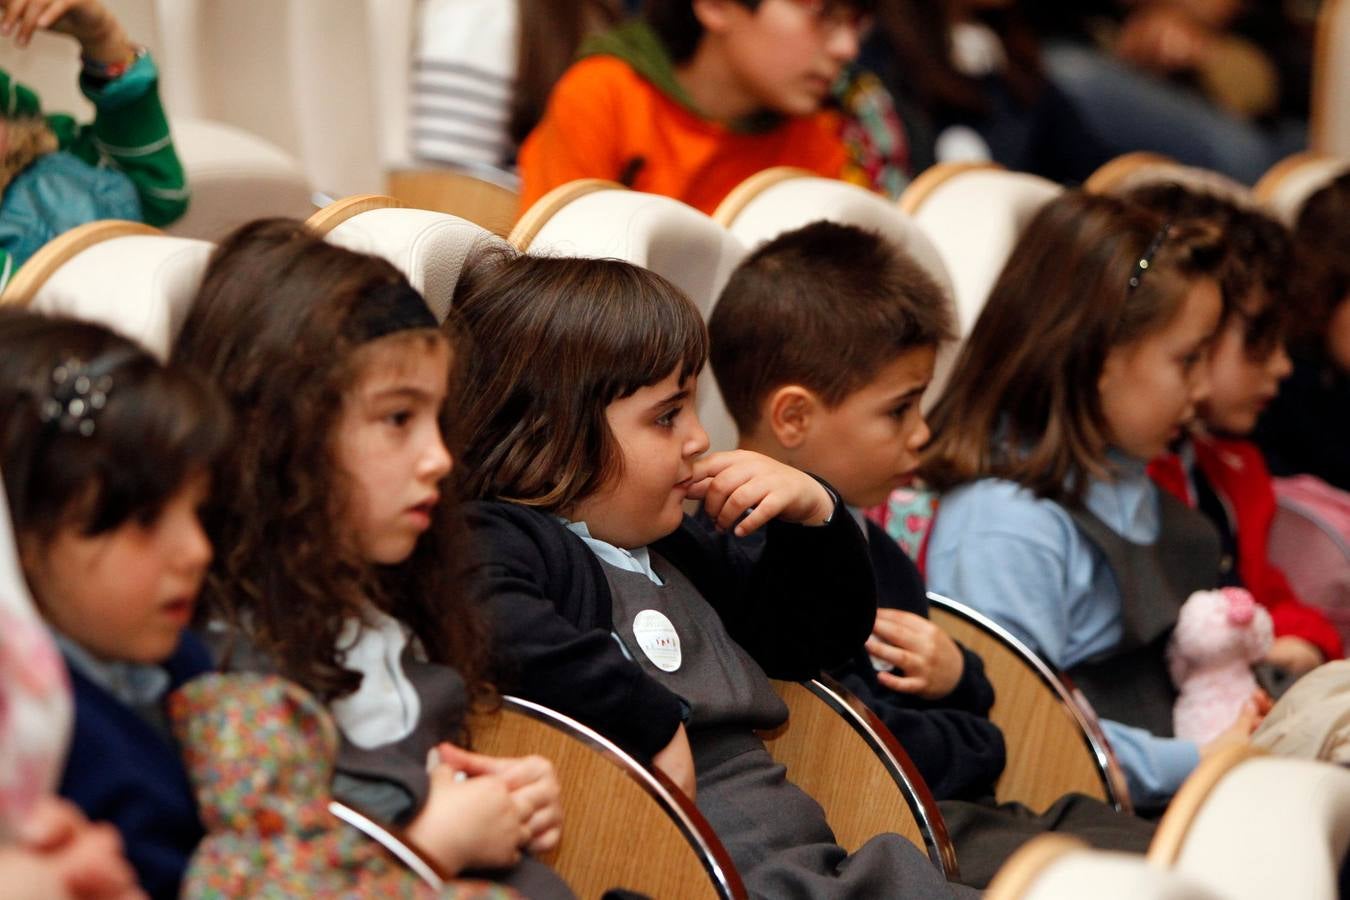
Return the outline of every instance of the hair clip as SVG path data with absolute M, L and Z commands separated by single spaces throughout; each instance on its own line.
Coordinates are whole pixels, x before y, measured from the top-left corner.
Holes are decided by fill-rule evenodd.
M 1150 243 L 1144 253 L 1135 265 L 1134 271 L 1128 281 L 1128 286 L 1131 291 L 1138 288 L 1147 270 L 1151 267 L 1153 258 L 1156 254 L 1169 233 L 1173 223 L 1169 221 L 1163 224 Z
M 41 404 L 40 417 L 44 423 L 53 423 L 63 432 L 91 436 L 96 431 L 95 416 L 106 404 L 113 382 L 110 374 L 91 375 L 89 369 L 80 360 L 72 358 L 57 364 L 51 372 L 51 395 Z
M 87 364 L 75 357 L 65 358 L 53 368 L 50 378 L 50 395 L 40 404 L 39 417 L 44 424 L 53 425 L 63 432 L 89 437 L 96 432 L 96 416 L 107 404 L 114 382 L 112 373 L 118 366 L 144 353 L 137 347 L 116 348 Z

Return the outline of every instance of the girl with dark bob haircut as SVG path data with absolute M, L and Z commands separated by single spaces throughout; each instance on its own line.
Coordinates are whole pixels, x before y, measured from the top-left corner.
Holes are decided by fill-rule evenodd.
M 450 876 L 463 869 L 516 867 L 505 878 L 543 897 L 570 894 L 553 873 L 538 864 L 520 865 L 522 850 L 548 850 L 558 839 L 557 783 L 543 758 L 489 759 L 460 750 L 468 708 L 493 700 L 486 669 L 488 639 L 483 619 L 461 590 L 467 551 L 448 480 L 453 462 L 442 436 L 449 432 L 452 346 L 420 296 L 389 262 L 327 244 L 297 221 L 263 220 L 243 226 L 219 244 L 174 349 L 174 361 L 197 367 L 219 386 L 237 415 L 237 434 L 205 521 L 220 551 L 204 589 L 212 629 L 220 632 L 224 666 L 276 670 L 324 700 L 342 733 L 334 795 L 387 821 L 406 824 L 408 836 Z M 426 770 L 434 750 L 443 764 Z
M 170 692 L 211 667 L 207 649 L 186 631 L 212 551 L 197 516 L 230 430 L 227 408 L 204 380 L 188 370 L 163 365 L 140 346 L 100 325 L 16 309 L 0 309 L 0 461 L 24 577 L 64 656 L 74 698 L 75 720 L 59 791 L 91 820 L 115 825 L 140 888 L 153 897 L 177 897 L 186 866 L 203 832 L 179 747 L 163 728 Z M 136 886 L 115 884 L 124 864 L 111 840 L 92 880 L 103 894 L 122 896 Z M 97 854 L 88 823 L 73 823 L 69 837 L 60 842 Z M 23 645 L 22 624 L 5 617 L 6 638 Z M 23 678 L 42 684 L 51 663 L 30 669 Z
M 724 843 L 753 897 L 949 896 L 958 893 L 917 849 L 895 834 L 877 836 L 851 856 L 837 845 L 818 804 L 784 777 L 756 732 L 781 726 L 788 713 L 767 679 L 808 677 L 851 656 L 866 638 L 875 615 L 875 590 L 861 533 L 823 482 L 759 454 L 737 451 L 711 454 L 696 409 L 697 377 L 707 355 L 707 335 L 696 308 L 676 287 L 650 271 L 619 261 L 498 255 L 476 265 L 457 299 L 457 312 L 476 349 L 465 380 L 464 431 L 471 528 L 480 545 L 477 577 L 514 679 L 511 691 L 576 717 L 663 771 L 696 802 Z M 766 539 L 758 559 L 738 540 L 763 527 Z M 683 515 L 686 499 L 703 506 L 700 521 Z
M 1070 673 L 1096 709 L 1125 773 L 1136 809 L 1160 809 L 1205 753 L 1247 741 L 1269 699 L 1256 696 L 1228 730 L 1205 746 L 1172 737 L 1173 688 L 1164 652 L 1181 605 L 1193 591 L 1219 586 L 1220 540 L 1207 518 L 1156 487 L 1144 469 L 1189 427 L 1209 389 L 1206 360 L 1224 309 L 1220 288 L 1224 250 L 1217 231 L 1201 223 L 1163 218 L 1114 198 L 1071 191 L 1045 205 L 1026 227 L 986 303 L 931 419 L 935 437 L 925 455 L 924 472 L 944 492 L 929 540 L 926 571 L 929 587 L 989 614 L 1057 667 Z

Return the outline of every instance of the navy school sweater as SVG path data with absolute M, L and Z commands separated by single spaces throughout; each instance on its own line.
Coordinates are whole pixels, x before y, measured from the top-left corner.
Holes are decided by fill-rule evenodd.
M 627 658 L 613 637 L 612 598 L 600 562 L 588 548 L 554 516 L 522 506 L 498 502 L 476 502 L 465 508 L 478 553 L 470 574 L 476 595 L 486 603 L 492 620 L 501 689 L 558 710 L 599 731 L 645 762 L 668 744 L 683 719 L 684 702 Z M 729 633 L 773 679 L 804 679 L 846 662 L 866 639 L 875 617 L 875 590 L 867 562 L 867 548 L 853 520 L 840 508 L 828 526 L 808 527 L 775 521 L 767 525 L 764 551 L 753 557 L 736 538 L 709 533 L 687 517 L 677 531 L 650 546 L 688 578 L 721 617 Z
M 122 702 L 69 665 L 74 695 L 75 718 L 71 746 L 58 792 L 78 806 L 91 821 L 108 821 L 119 830 L 127 859 L 135 869 L 142 888 L 155 899 L 176 897 L 188 860 L 205 833 L 198 817 L 193 788 L 175 743 Z M 171 677 L 168 693 L 212 667 L 206 648 L 187 632 L 174 653 L 163 665 Z

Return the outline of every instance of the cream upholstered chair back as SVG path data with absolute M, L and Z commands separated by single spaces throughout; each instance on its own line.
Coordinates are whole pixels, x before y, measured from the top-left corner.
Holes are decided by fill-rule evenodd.
M 334 196 L 383 188 L 379 152 L 379 131 L 369 18 L 373 13 L 367 0 L 155 0 L 163 46 L 160 58 L 163 75 L 161 89 L 171 115 L 220 121 L 259 136 L 299 160 L 309 182 Z
M 1319 15 L 1314 51 L 1313 80 L 1310 116 L 1310 133 L 1312 149 L 1320 153 L 1350 158 L 1350 104 L 1346 101 L 1350 93 L 1350 0 L 1324 0 Z
M 1289 157 L 1277 164 L 1259 180 L 1253 191 L 1257 199 L 1271 215 L 1291 226 L 1295 225 L 1305 203 L 1315 193 L 1337 178 L 1350 172 L 1350 155 L 1337 157 L 1303 153 Z
M 765 177 L 765 185 L 750 196 L 736 197 L 736 191 L 728 198 L 741 200 L 734 207 L 724 204 L 714 216 L 751 252 L 779 235 L 817 221 L 825 220 L 850 225 L 877 232 L 918 263 L 932 276 L 942 290 L 955 324 L 956 314 L 951 277 L 937 248 L 927 234 L 894 204 L 863 188 L 845 182 L 787 170 L 770 170 L 756 177 Z M 940 352 L 932 384 L 924 399 L 931 404 L 940 394 L 955 358 L 957 342 L 949 342 Z
M 168 233 L 178 236 L 217 241 L 234 229 L 254 219 L 276 216 L 304 218 L 314 210 L 313 189 L 298 161 L 275 145 L 232 125 L 187 117 L 172 121 L 172 132 L 191 192 L 191 201 L 185 215 L 165 228 Z
M 954 292 L 958 334 L 963 338 L 969 334 L 989 294 L 1023 229 L 1042 207 L 1061 192 L 1059 185 L 1034 175 L 1009 172 L 996 166 L 948 164 L 937 166 L 915 181 L 901 199 L 901 205 L 931 240 L 950 274 Z
M 574 197 L 534 227 L 528 241 L 517 241 L 520 247 L 531 254 L 619 259 L 643 266 L 667 278 L 689 296 L 706 320 L 718 295 L 745 251 L 735 238 L 706 215 L 671 198 L 603 186 Z M 728 449 L 735 446 L 736 433 L 707 367 L 699 380 L 697 407 L 714 449 Z
M 324 236 L 327 241 L 354 251 L 377 255 L 387 260 L 404 273 L 414 287 L 421 292 L 438 320 L 444 320 L 449 312 L 458 280 L 466 262 L 476 251 L 492 247 L 508 248 L 506 242 L 471 222 L 451 215 L 423 210 L 391 207 L 364 211 L 333 226 Z
M 1160 826 L 1149 853 L 1150 862 L 1203 882 L 1220 896 L 1234 900 L 1295 896 L 1304 900 L 1332 900 L 1337 897 L 1337 878 L 1350 846 L 1350 770 L 1329 763 L 1254 754 L 1237 754 L 1211 772 L 1202 764 L 1178 794 Z M 1194 780 L 1199 790 L 1187 790 Z
M 1089 897 L 1099 900 L 1220 900 L 1221 895 L 1197 879 L 1152 867 L 1138 856 L 1124 853 L 1093 850 L 1077 839 L 1054 834 L 1045 834 L 1024 845 L 1000 869 L 985 894 L 986 900 L 1078 900 Z
M 79 227 L 48 243 L 21 268 L 0 300 L 98 322 L 138 342 L 164 360 L 197 292 L 214 245 L 204 241 L 167 236 L 147 226 L 113 221 L 102 221 Z

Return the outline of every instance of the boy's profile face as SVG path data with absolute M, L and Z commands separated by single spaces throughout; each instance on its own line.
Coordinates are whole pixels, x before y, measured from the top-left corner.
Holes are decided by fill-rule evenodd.
M 828 0 L 763 0 L 753 9 L 735 0 L 695 0 L 694 9 L 705 29 L 704 43 L 710 41 L 751 106 L 793 116 L 809 115 L 820 109 L 845 65 L 857 56 L 865 22 L 850 6 Z
M 883 366 L 868 383 L 851 393 L 831 409 L 812 393 L 808 413 L 802 422 L 797 445 L 790 449 L 781 443 L 784 433 L 766 410 L 760 429 L 772 429 L 781 450 L 780 459 L 825 478 L 838 492 L 847 505 L 866 508 L 883 502 L 893 490 L 910 482 L 919 464 L 919 452 L 931 436 L 919 402 L 933 374 L 937 348 L 929 346 L 910 349 Z

